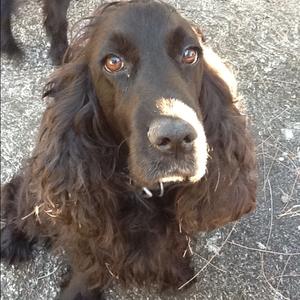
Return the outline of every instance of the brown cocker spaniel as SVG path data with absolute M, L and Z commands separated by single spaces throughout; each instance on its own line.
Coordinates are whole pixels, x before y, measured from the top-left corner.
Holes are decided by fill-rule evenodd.
M 204 45 L 201 32 L 182 17 L 170 6 L 161 2 L 135 0 L 110 3 L 101 6 L 84 30 L 72 43 L 65 57 L 66 61 L 53 75 L 45 91 L 48 105 L 43 117 L 36 146 L 31 157 L 20 173 L 2 188 L 2 211 L 7 224 L 2 231 L 1 244 L 1 256 L 12 263 L 27 259 L 34 243 L 38 240 L 51 240 L 54 248 L 63 247 L 68 255 L 72 269 L 72 278 L 62 293 L 61 299 L 103 299 L 102 291 L 115 280 L 126 286 L 135 285 L 150 286 L 153 282 L 162 290 L 171 288 L 176 290 L 193 276 L 187 242 L 196 232 L 211 230 L 239 218 L 255 208 L 256 180 L 256 162 L 253 142 L 246 127 L 245 117 L 237 109 L 233 76 L 216 55 Z

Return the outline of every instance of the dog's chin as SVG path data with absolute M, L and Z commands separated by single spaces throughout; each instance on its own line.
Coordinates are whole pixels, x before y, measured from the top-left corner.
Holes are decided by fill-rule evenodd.
M 145 173 L 143 174 L 139 173 L 138 177 L 133 171 L 131 176 L 136 186 L 145 187 L 149 189 L 153 189 L 157 188 L 161 184 L 167 186 L 178 183 L 195 183 L 201 180 L 201 179 L 205 174 L 205 170 L 196 170 L 192 172 L 189 172 L 177 170 L 176 172 L 157 172 L 154 177 L 153 174 L 149 174 Z
M 207 153 L 207 145 L 205 141 L 203 142 L 198 141 L 194 146 L 194 151 L 183 155 L 177 155 L 177 157 L 171 155 L 169 156 L 158 155 L 158 153 L 153 150 L 146 151 L 142 147 L 138 147 L 134 144 L 130 147 L 135 151 L 130 151 L 128 162 L 128 165 L 130 176 L 136 186 L 145 187 L 150 189 L 159 185 L 157 184 L 168 184 L 186 182 L 195 183 L 201 180 L 201 178 L 205 175 L 206 171 L 208 154 Z

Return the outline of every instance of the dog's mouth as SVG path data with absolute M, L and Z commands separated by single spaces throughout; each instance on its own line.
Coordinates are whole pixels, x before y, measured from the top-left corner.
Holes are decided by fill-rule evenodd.
M 129 175 L 132 179 L 135 186 L 148 189 L 149 190 L 161 190 L 161 186 L 167 187 L 168 185 L 172 185 L 180 183 L 194 183 L 200 181 L 206 172 L 206 166 L 208 157 L 207 144 L 205 140 L 195 141 L 195 142 L 193 151 L 184 155 L 179 156 L 169 155 L 162 155 L 150 148 L 134 147 L 134 151 L 131 152 L 129 156 Z M 139 148 L 142 151 L 138 151 Z
M 128 164 L 131 177 L 135 183 L 135 185 L 150 191 L 159 187 L 171 184 L 185 182 L 190 182 L 194 183 L 200 180 L 205 174 L 208 154 L 206 135 L 205 136 L 204 128 L 195 110 L 180 101 L 176 99 L 169 99 L 161 98 L 156 101 L 156 109 L 160 112 L 139 130 L 135 129 L 140 127 L 136 125 L 129 138 L 129 159 Z M 136 117 L 137 122 L 142 123 L 141 118 Z
M 179 183 L 183 184 L 183 182 L 182 180 L 175 180 L 173 181 L 160 181 L 157 183 L 150 186 L 139 186 L 138 185 L 137 190 L 143 198 L 162 197 L 164 196 L 167 191 L 173 187 L 176 187 Z M 131 179 L 131 184 L 134 185 L 134 183 Z M 184 182 L 188 182 L 186 181 L 188 180 L 184 181 Z
M 159 196 L 163 195 L 165 189 L 173 185 L 176 185 L 182 183 L 194 183 L 200 180 L 204 176 L 206 168 L 206 157 L 202 160 L 196 161 L 194 157 L 190 157 L 183 161 L 175 161 L 171 163 L 167 161 L 151 162 L 147 161 L 141 164 L 139 169 L 133 169 L 131 173 L 132 183 L 134 185 L 143 191 L 146 196 L 152 197 L 151 193 Z

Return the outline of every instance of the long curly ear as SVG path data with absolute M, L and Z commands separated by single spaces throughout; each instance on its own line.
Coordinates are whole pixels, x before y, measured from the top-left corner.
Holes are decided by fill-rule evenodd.
M 27 171 L 29 193 L 34 196 L 36 202 L 34 205 L 40 207 L 40 218 L 52 216 L 54 221 L 58 219 L 66 223 L 80 224 L 80 230 L 98 228 L 106 228 L 110 225 L 100 226 L 96 222 L 107 222 L 99 219 L 96 214 L 100 211 L 113 209 L 114 197 L 111 178 L 115 169 L 117 154 L 117 148 L 105 120 L 101 107 L 101 102 L 96 95 L 89 72 L 88 66 L 80 61 L 75 61 L 64 65 L 54 75 L 47 88 L 46 93 L 49 102 L 42 119 L 38 141 Z M 110 216 L 111 212 L 109 211 L 101 215 Z M 85 224 L 89 221 L 93 224 Z
M 200 182 L 185 188 L 179 192 L 177 201 L 178 211 L 178 218 L 182 225 L 187 231 L 208 230 L 216 228 L 239 218 L 244 214 L 249 212 L 255 208 L 256 186 L 256 165 L 254 145 L 246 126 L 246 117 L 239 112 L 235 102 L 235 82 L 232 74 L 221 61 L 219 57 L 210 50 L 204 48 L 204 70 L 199 104 L 203 115 L 204 127 L 210 152 L 206 175 Z
M 48 102 L 46 110 L 43 116 L 36 146 L 25 172 L 27 191 L 27 203 L 26 207 L 39 208 L 39 219 L 45 217 L 45 221 L 61 220 L 65 223 L 72 223 L 79 227 L 80 231 L 96 229 L 98 235 L 112 236 L 113 225 L 110 217 L 117 206 L 117 191 L 121 191 L 125 184 L 120 172 L 116 171 L 116 161 L 118 157 L 118 146 L 103 113 L 101 100 L 95 89 L 94 80 L 97 75 L 97 88 L 102 90 L 103 94 L 111 93 L 106 89 L 113 88 L 103 84 L 99 74 L 92 74 L 89 64 L 91 53 L 95 46 L 95 36 L 107 8 L 118 3 L 106 3 L 99 8 L 86 26 L 74 38 L 65 56 L 65 62 L 53 75 L 46 87 L 44 94 Z M 98 217 L 101 210 L 102 219 Z

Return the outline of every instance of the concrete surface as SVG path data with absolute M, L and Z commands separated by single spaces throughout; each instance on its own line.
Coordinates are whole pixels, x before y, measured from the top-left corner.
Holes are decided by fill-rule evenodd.
M 260 165 L 260 181 L 257 211 L 234 226 L 231 224 L 220 230 L 201 236 L 193 247 L 195 270 L 200 271 L 197 284 L 187 291 L 176 296 L 169 295 L 161 296 L 134 289 L 126 292 L 116 287 L 107 292 L 107 299 L 247 299 L 300 299 L 300 217 L 300 141 L 299 56 L 300 52 L 299 29 L 299 5 L 297 0 L 256 0 L 252 1 L 236 0 L 170 1 L 186 16 L 198 23 L 205 32 L 208 42 L 216 51 L 230 63 L 238 77 L 240 91 L 244 98 L 252 121 L 257 143 L 257 153 Z M 26 57 L 22 62 L 12 63 L 4 57 L 1 64 L 1 107 L 2 127 L 1 178 L 4 183 L 18 170 L 23 158 L 30 153 L 43 107 L 41 100 L 42 87 L 52 69 L 47 54 L 47 42 L 43 30 L 40 3 L 28 0 L 19 11 L 19 16 L 14 28 L 16 35 L 25 47 Z M 1 300 L 29 299 L 42 300 L 55 298 L 59 290 L 60 277 L 64 269 L 62 259 L 49 254 L 42 249 L 37 249 L 36 259 L 20 268 L 1 266 Z M 91 0 L 72 1 L 69 13 L 71 24 L 90 13 L 97 5 L 97 1 Z

